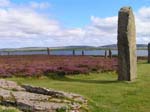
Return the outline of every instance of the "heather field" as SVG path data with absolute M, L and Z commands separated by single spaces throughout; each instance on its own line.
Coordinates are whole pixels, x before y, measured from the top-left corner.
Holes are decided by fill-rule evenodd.
M 86 56 L 51 56 L 37 55 L 33 55 L 31 56 L 0 56 L 0 77 L 4 77 L 21 76 L 27 77 L 28 76 L 32 76 L 39 77 L 43 75 L 46 75 L 50 73 L 55 73 L 61 75 L 84 74 L 87 74 L 91 72 L 99 72 L 112 71 L 116 71 L 117 65 L 117 60 L 116 58 L 112 58 L 112 59 L 100 57 Z
M 131 82 L 121 81 L 117 81 L 117 58 L 107 59 L 102 57 L 84 56 L 40 56 L 9 56 L 5 57 L 1 56 L 0 59 L 0 63 L 1 77 L 5 77 L 5 79 L 15 81 L 19 84 L 26 84 L 43 87 L 50 88 L 57 90 L 61 90 L 67 92 L 71 92 L 83 95 L 84 97 L 88 99 L 89 107 L 89 112 L 149 112 L 150 110 L 150 95 L 149 97 L 150 91 L 150 86 L 149 88 L 150 83 L 149 70 L 150 66 L 147 62 L 144 57 L 138 59 L 138 72 L 137 70 L 138 77 L 135 81 Z M 0 112 L 20 112 L 13 108 L 8 108 L 0 106 Z
M 131 82 L 121 81 L 122 82 L 117 81 L 117 76 L 116 72 L 95 73 L 91 73 L 87 75 L 88 74 L 72 75 L 63 76 L 55 75 L 43 76 L 39 78 L 33 77 L 26 77 L 18 78 L 14 77 L 12 78 L 8 78 L 8 80 L 12 80 L 18 82 L 18 84 L 27 84 L 44 87 L 48 88 L 52 88 L 56 90 L 61 90 L 63 91 L 77 93 L 82 95 L 88 99 L 90 112 L 150 112 L 150 82 L 150 74 L 149 70 L 150 66 L 146 61 L 139 61 L 138 64 L 138 77 L 135 81 Z M 2 111 L 0 107 L 0 112 L 18 112 L 18 111 L 2 109 Z

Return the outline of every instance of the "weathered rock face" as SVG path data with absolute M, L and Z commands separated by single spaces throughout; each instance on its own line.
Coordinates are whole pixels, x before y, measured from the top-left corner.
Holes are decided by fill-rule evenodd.
M 119 67 L 118 72 L 119 73 L 118 80 L 123 80 L 130 81 L 135 79 L 137 75 L 136 76 L 137 67 L 137 63 L 136 65 L 137 60 L 136 51 L 136 38 L 135 23 L 134 16 L 131 7 L 124 7 L 119 10 L 118 26 L 118 63 Z
M 15 91 L 21 91 L 26 90 L 20 86 L 18 86 L 18 84 L 12 81 L 8 81 L 6 80 L 0 79 L 0 88 L 11 90 L 15 90 L 13 91 L 17 90 Z
M 88 101 L 81 96 L 76 94 L 61 92 L 63 91 L 57 91 L 49 89 L 39 87 L 27 86 L 29 85 L 18 86 L 15 82 L 3 80 L 0 80 L 0 104 L 2 105 L 9 106 L 13 106 L 23 111 L 28 112 L 28 111 L 33 112 L 57 112 L 61 111 L 66 112 L 82 112 L 84 108 L 85 109 L 84 111 L 86 112 L 87 102 Z
M 150 63 L 150 42 L 148 45 L 148 63 Z

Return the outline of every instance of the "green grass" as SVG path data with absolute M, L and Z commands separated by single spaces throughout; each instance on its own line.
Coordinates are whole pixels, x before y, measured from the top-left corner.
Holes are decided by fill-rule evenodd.
M 0 106 L 0 112 L 20 112 L 16 109 L 11 107 L 6 107 Z
M 80 94 L 87 98 L 89 101 L 89 107 L 91 112 L 150 112 L 150 65 L 145 62 L 139 62 L 138 65 L 138 77 L 136 81 L 132 82 L 118 82 L 117 79 L 117 74 L 113 72 L 105 73 L 94 74 L 94 73 L 87 75 L 82 75 L 70 76 L 62 77 L 51 75 L 47 77 L 43 77 L 39 79 L 37 78 L 13 78 L 9 79 L 17 82 L 23 84 L 28 84 L 49 88 L 53 88 L 53 89 L 76 93 Z

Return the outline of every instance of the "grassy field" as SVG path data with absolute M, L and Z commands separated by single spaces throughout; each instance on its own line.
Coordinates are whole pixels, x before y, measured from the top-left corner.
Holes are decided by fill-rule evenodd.
M 10 107 L 9 108 L 7 107 L 0 106 L 0 112 L 20 112 L 20 111 L 14 108 Z
M 89 104 L 90 112 L 150 112 L 150 65 L 145 62 L 139 62 L 138 65 L 138 77 L 136 81 L 132 82 L 119 82 L 115 79 L 117 79 L 117 75 L 115 72 L 103 73 L 96 74 L 92 73 L 88 75 L 82 75 L 70 76 L 62 77 L 51 75 L 47 77 L 35 78 L 13 78 L 9 79 L 17 82 L 21 84 L 29 84 L 48 88 L 52 88 L 58 90 L 62 90 L 67 92 L 71 92 L 80 94 L 87 98 L 89 100 Z M 7 111 L 0 111 L 1 112 L 9 112 Z M 14 111 L 9 111 L 12 112 Z

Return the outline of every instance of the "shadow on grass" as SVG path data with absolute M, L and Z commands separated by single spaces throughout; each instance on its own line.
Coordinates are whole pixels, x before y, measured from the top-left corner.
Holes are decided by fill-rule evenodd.
M 86 79 L 88 80 L 84 79 L 86 80 L 80 79 L 73 79 L 69 78 L 64 75 L 53 74 L 50 74 L 46 76 L 51 79 L 60 81 L 73 82 L 87 83 L 100 84 L 106 84 L 115 83 L 119 83 L 119 81 L 117 80 L 90 80 Z

